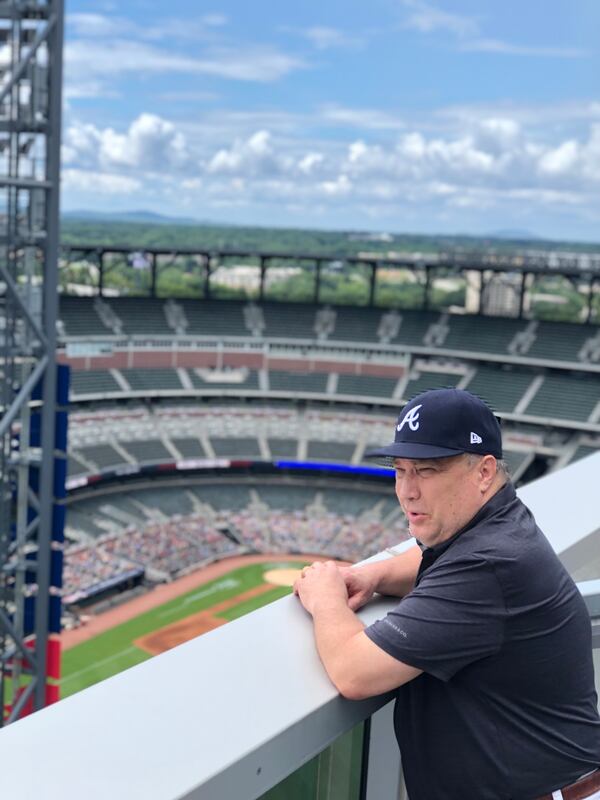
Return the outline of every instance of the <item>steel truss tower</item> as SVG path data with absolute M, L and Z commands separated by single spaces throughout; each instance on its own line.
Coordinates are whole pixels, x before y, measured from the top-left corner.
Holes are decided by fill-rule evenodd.
M 57 388 L 56 343 L 62 57 L 64 0 L 0 0 L 0 726 L 56 699 L 58 689 L 49 678 L 57 610 L 60 623 L 60 597 L 54 576 L 62 571 L 61 544 L 54 532 L 61 527 L 60 507 L 57 503 L 56 455 L 66 443 L 66 413 L 62 446 L 56 435 Z

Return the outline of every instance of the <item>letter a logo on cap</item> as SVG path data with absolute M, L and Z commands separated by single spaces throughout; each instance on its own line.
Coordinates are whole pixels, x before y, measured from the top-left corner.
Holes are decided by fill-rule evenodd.
M 397 426 L 397 430 L 399 433 L 407 422 L 409 427 L 412 431 L 417 431 L 419 427 L 419 410 L 422 406 L 421 403 L 410 410 L 404 417 L 401 422 Z
M 470 435 L 470 443 L 473 444 L 481 444 L 483 440 L 482 439 L 477 433 L 471 432 Z

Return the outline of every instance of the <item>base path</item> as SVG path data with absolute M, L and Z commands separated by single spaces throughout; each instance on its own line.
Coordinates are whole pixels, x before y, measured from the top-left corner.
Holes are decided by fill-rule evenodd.
M 267 592 L 273 588 L 267 584 L 263 584 L 215 605 L 208 610 L 192 614 L 184 619 L 148 634 L 133 641 L 134 645 L 153 655 L 157 655 L 208 631 L 227 623 L 226 619 L 216 616 L 220 613 Z
M 112 628 L 230 572 L 234 569 L 252 564 L 269 562 L 318 561 L 329 560 L 326 556 L 313 554 L 299 555 L 277 554 L 261 554 L 231 557 L 204 567 L 177 580 L 167 584 L 162 584 L 149 592 L 122 605 L 91 618 L 82 626 L 62 633 L 60 638 L 62 649 L 66 650 Z

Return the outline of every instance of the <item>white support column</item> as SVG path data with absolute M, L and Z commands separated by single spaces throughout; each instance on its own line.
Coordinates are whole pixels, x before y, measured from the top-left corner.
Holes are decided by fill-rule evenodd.
M 126 379 L 120 371 L 120 370 L 113 368 L 109 369 L 109 371 L 112 376 L 118 384 L 123 391 L 128 392 L 132 390 L 130 385 Z
M 180 381 L 184 389 L 190 390 L 194 389 L 191 379 L 188 372 L 185 368 L 181 367 L 177 367 L 176 371 Z
M 272 461 L 272 457 L 266 436 L 262 435 L 257 435 L 257 441 L 258 441 L 261 458 L 268 461 Z
M 331 372 L 328 376 L 326 388 L 326 393 L 330 395 L 336 395 L 338 388 L 339 374 L 335 372 Z
M 525 413 L 525 410 L 539 390 L 545 379 L 543 375 L 537 375 L 532 381 L 516 405 L 513 413 L 517 414 L 521 414 Z
M 207 458 L 213 459 L 217 457 L 216 456 L 208 435 L 202 433 L 198 437 L 206 454 Z
M 138 465 L 138 461 L 113 437 L 109 437 L 108 444 L 120 455 L 124 462 L 134 465 Z
M 169 437 L 162 432 L 159 437 L 161 442 L 171 455 L 177 461 L 183 460 L 183 457 L 179 451 Z

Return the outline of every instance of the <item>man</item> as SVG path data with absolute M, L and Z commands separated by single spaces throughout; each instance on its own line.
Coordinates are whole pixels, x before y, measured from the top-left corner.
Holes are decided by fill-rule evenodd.
M 579 592 L 536 524 L 530 511 L 519 501 L 503 466 L 500 424 L 486 405 L 467 391 L 444 389 L 422 393 L 411 401 L 399 416 L 394 443 L 368 455 L 392 461 L 396 474 L 396 494 L 418 545 L 395 558 L 341 571 L 331 562 L 305 568 L 294 589 L 313 619 L 317 650 L 332 681 L 344 696 L 356 700 L 398 688 L 394 720 L 410 800 L 512 800 L 600 798 L 600 729 L 592 663 L 590 620 Z M 388 616 L 365 628 L 354 612 L 377 592 L 403 598 Z

